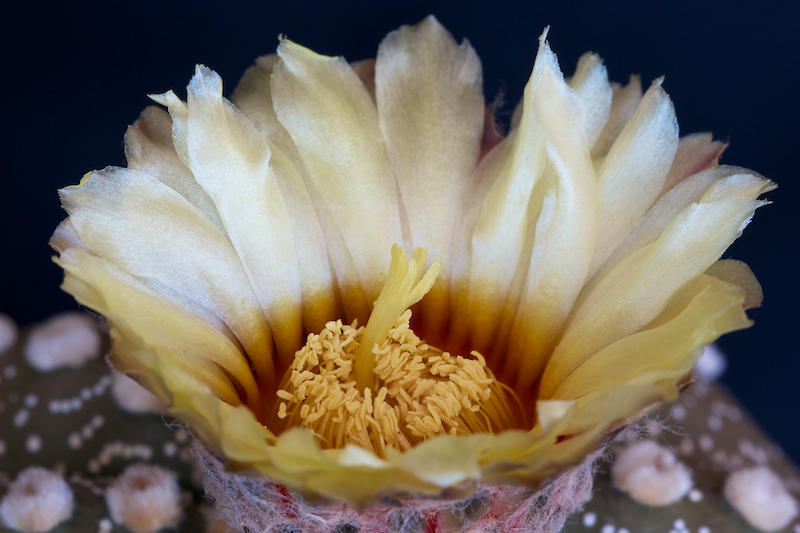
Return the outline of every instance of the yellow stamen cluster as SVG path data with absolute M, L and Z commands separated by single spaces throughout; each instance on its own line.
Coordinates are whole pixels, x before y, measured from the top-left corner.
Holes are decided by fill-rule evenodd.
M 520 415 L 507 403 L 507 387 L 496 381 L 481 355 L 473 351 L 474 359 L 451 355 L 424 343 L 409 327 L 410 310 L 406 310 L 390 330 L 387 338 L 371 350 L 375 357 L 374 386 L 362 389 L 357 386 L 353 370 L 365 327 L 343 325 L 341 321 L 329 322 L 321 333 L 309 335 L 307 345 L 297 353 L 289 373 L 277 394 L 281 401 L 278 413 L 282 429 L 294 426 L 308 427 L 314 431 L 323 447 L 340 448 L 349 443 L 358 445 L 384 458 L 389 447 L 404 451 L 429 438 L 447 433 L 453 435 L 500 431 L 520 426 Z

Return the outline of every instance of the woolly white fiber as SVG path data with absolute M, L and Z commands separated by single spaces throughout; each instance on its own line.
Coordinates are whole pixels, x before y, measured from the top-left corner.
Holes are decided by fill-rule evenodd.
M 49 531 L 58 524 L 71 518 L 74 506 L 74 497 L 71 489 L 61 475 L 40 467 L 30 467 L 19 473 L 15 481 L 10 485 L 6 494 L 0 503 L 0 518 L 5 525 L 14 529 L 27 533 L 35 533 Z
M 41 372 L 49 372 L 60 368 L 69 367 L 78 368 L 98 355 L 101 341 L 100 336 L 93 324 L 91 317 L 83 313 L 75 312 L 69 312 L 56 315 L 33 328 L 27 340 L 25 347 L 25 357 L 29 364 Z
M 611 467 L 612 481 L 617 488 L 627 493 L 638 503 L 649 506 L 658 507 L 669 505 L 678 501 L 686 495 L 693 485 L 691 472 L 683 463 L 679 461 L 671 450 L 651 440 L 644 440 L 623 450 L 614 460 Z
M 135 533 L 154 533 L 164 528 L 178 526 L 182 516 L 181 495 L 175 473 L 162 467 L 142 464 L 136 464 L 128 467 L 106 491 L 105 496 L 109 512 L 116 523 L 124 525 Z
M 750 525 L 764 532 L 771 532 L 780 530 L 787 526 L 798 514 L 798 508 L 796 500 L 789 494 L 780 478 L 768 467 L 762 466 L 739 470 L 728 476 L 724 489 L 724 494 L 729 503 L 737 510 Z

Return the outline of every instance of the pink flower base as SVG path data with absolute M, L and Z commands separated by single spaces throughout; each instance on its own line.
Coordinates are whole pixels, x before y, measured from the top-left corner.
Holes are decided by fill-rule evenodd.
M 208 496 L 213 499 L 220 517 L 237 529 L 251 533 L 462 533 L 495 532 L 554 533 L 560 531 L 568 517 L 580 510 L 591 495 L 595 463 L 602 453 L 601 449 L 589 456 L 578 466 L 557 476 L 539 490 L 487 483 L 478 483 L 471 496 L 461 499 L 425 498 L 384 498 L 377 504 L 358 512 L 341 503 L 306 501 L 303 497 L 268 479 L 228 473 L 218 459 L 197 443 L 193 453 L 203 476 L 203 483 Z

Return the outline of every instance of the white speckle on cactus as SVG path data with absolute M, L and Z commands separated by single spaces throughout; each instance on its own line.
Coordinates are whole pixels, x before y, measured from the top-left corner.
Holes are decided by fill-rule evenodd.
M 118 372 L 114 372 L 112 379 L 112 394 L 119 406 L 126 411 L 137 414 L 156 413 L 160 413 L 165 407 L 164 403 L 149 391 L 127 376 Z
M 16 428 L 20 428 L 24 426 L 27 422 L 29 418 L 30 414 L 28 410 L 24 408 L 18 411 L 14 416 L 13 423 Z
M 98 533 L 110 533 L 113 529 L 113 523 L 109 519 L 105 518 L 99 521 L 98 528 Z
M 16 366 L 12 364 L 13 365 L 8 365 L 4 368 L 3 372 L 3 376 L 8 380 L 15 378 L 18 372 L 18 370 Z
M 78 396 L 62 399 L 53 399 L 49 401 L 48 409 L 51 414 L 65 414 L 82 409 L 84 405 L 84 400 L 88 401 L 95 397 L 99 397 L 103 395 L 111 382 L 111 378 L 107 375 L 103 375 L 93 387 L 82 389 Z M 88 398 L 86 398 L 86 392 L 88 392 Z
M 695 372 L 701 376 L 709 380 L 716 380 L 727 370 L 727 360 L 723 353 L 713 344 L 706 347 L 702 355 L 695 366 Z
M 166 457 L 171 458 L 175 456 L 178 452 L 178 445 L 171 441 L 166 441 L 163 446 L 163 452 Z
M 99 353 L 101 339 L 89 316 L 83 313 L 70 312 L 57 315 L 38 325 L 32 329 L 25 346 L 24 351 L 25 358 L 31 366 L 42 372 L 47 372 L 66 367 L 78 368 L 91 359 L 95 358 Z
M 24 402 L 23 402 L 25 406 L 32 409 L 38 405 L 38 396 L 35 394 L 29 394 L 24 398 Z
M 650 440 L 644 440 L 625 449 L 617 456 L 612 464 L 611 471 L 613 483 L 619 489 L 627 493 L 640 504 L 657 507 L 669 505 L 680 500 L 693 486 L 690 470 L 676 458 L 672 451 Z
M 29 453 L 33 454 L 37 453 L 41 450 L 42 444 L 42 439 L 38 435 L 32 434 L 26 440 L 26 448 Z
M 697 503 L 703 500 L 703 494 L 700 490 L 696 489 L 692 489 L 688 494 L 688 497 L 691 502 L 696 503 Z
M 60 523 L 70 518 L 73 512 L 74 500 L 72 491 L 61 475 L 40 467 L 31 467 L 22 471 L 10 486 L 0 505 L 0 516 L 5 524 L 14 529 L 28 533 L 48 531 Z
M 729 502 L 743 517 L 752 526 L 762 531 L 767 532 L 777 531 L 787 526 L 798 514 L 797 502 L 788 492 L 780 478 L 769 468 L 763 466 L 743 469 L 733 473 L 727 478 L 724 489 L 724 495 Z
M 87 467 L 91 473 L 96 474 L 100 472 L 102 468 L 111 464 L 113 460 L 118 459 L 131 460 L 136 459 L 145 461 L 149 461 L 153 455 L 153 450 L 151 446 L 144 444 L 128 444 L 121 441 L 113 441 L 105 444 L 97 456 L 88 462 Z
M 102 428 L 105 423 L 105 419 L 102 415 L 98 414 L 93 416 L 90 422 L 91 426 L 96 429 Z
M 679 404 L 675 404 L 670 414 L 671 418 L 676 421 L 680 422 L 686 419 L 687 413 L 686 408 Z
M 153 533 L 163 528 L 176 526 L 180 522 L 182 514 L 180 490 L 175 473 L 162 467 L 140 464 L 128 467 L 106 491 L 106 500 L 111 516 L 116 523 L 123 524 L 136 533 Z
M 68 436 L 67 443 L 70 449 L 76 450 L 81 448 L 83 443 L 81 436 L 78 433 L 74 432 Z

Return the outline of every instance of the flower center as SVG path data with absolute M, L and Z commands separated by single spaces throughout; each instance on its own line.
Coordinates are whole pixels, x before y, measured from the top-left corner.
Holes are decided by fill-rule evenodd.
M 433 268 L 416 284 L 425 262 L 425 253 L 418 248 L 410 263 L 399 248 L 394 248 L 389 276 L 366 327 L 331 320 L 319 334 L 309 335 L 306 345 L 298 352 L 277 393 L 281 401 L 278 410 L 278 432 L 298 425 L 312 429 L 324 448 L 338 448 L 352 442 L 385 458 L 388 447 L 405 452 L 422 441 L 442 434 L 461 435 L 486 432 L 491 433 L 523 426 L 524 416 L 513 391 L 495 379 L 483 356 L 473 350 L 471 358 L 453 355 L 426 344 L 409 327 L 411 312 L 407 307 L 420 300 L 433 283 L 438 268 Z M 364 387 L 359 367 L 368 369 L 370 378 Z

